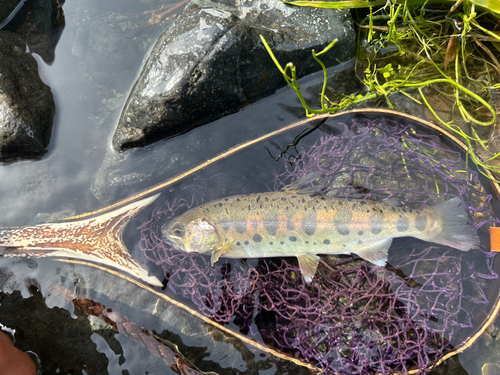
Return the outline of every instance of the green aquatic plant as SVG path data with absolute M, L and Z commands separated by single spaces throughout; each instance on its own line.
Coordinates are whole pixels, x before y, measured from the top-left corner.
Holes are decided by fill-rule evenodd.
M 326 95 L 327 83 L 327 70 L 318 57 L 329 51 L 337 41 L 334 41 L 319 53 L 313 52 L 313 58 L 320 64 L 325 78 L 320 97 L 320 108 L 314 110 L 308 106 L 297 83 L 295 66 L 290 62 L 283 68 L 262 36 L 265 47 L 288 84 L 297 94 L 308 116 L 324 113 L 334 113 L 383 96 L 389 107 L 394 108 L 391 98 L 392 94 L 399 93 L 426 107 L 442 125 L 459 135 L 469 147 L 471 159 L 478 165 L 486 169 L 500 173 L 500 166 L 495 164 L 495 160 L 500 154 L 491 151 L 487 140 L 481 137 L 481 128 L 495 125 L 497 113 L 490 103 L 492 92 L 499 89 L 500 63 L 497 58 L 500 50 L 500 2 L 489 0 L 440 1 L 428 0 L 390 0 L 382 7 L 372 8 L 381 4 L 379 0 L 370 1 L 318 2 L 300 1 L 286 2 L 293 5 L 338 8 L 350 8 L 369 7 L 369 14 L 358 19 L 358 42 L 355 69 L 358 79 L 366 88 L 366 92 L 345 95 L 337 102 L 329 100 Z M 452 119 L 445 119 L 430 99 L 432 95 L 451 100 Z M 485 162 L 478 157 L 477 148 L 482 149 L 482 156 L 487 155 Z M 456 112 L 460 121 L 452 120 Z

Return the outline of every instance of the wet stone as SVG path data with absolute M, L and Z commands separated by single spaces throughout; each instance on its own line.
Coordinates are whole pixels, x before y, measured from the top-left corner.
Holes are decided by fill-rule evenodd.
M 66 0 L 38 0 L 36 1 L 27 1 L 21 5 L 19 9 L 12 18 L 5 26 L 3 30 L 11 31 L 23 36 L 23 39 L 28 46 L 30 51 L 38 54 L 45 62 L 49 64 L 53 62 L 55 57 L 55 50 L 65 26 L 65 19 L 62 7 Z M 12 2 L 12 0 L 2 0 L 0 4 L 6 2 Z M 2 22 L 0 17 L 0 27 Z
M 0 3 L 0 30 L 11 20 L 23 5 L 24 0 L 2 0 Z
M 144 66 L 126 102 L 113 138 L 113 147 L 120 151 L 134 147 L 146 145 L 171 136 L 182 133 L 237 111 L 245 105 L 266 97 L 285 85 L 283 78 L 266 51 L 260 39 L 260 35 L 264 36 L 279 61 L 297 61 L 297 76 L 301 77 L 321 68 L 311 57 L 311 50 L 320 51 L 336 38 L 340 40 L 330 52 L 321 57 L 326 66 L 332 66 L 353 56 L 354 37 L 353 24 L 348 11 L 327 9 L 289 7 L 278 0 L 228 0 L 224 2 L 192 0 L 173 25 L 161 35 Z M 131 137 L 126 130 L 131 127 L 144 130 L 142 138 Z
M 50 139 L 55 108 L 52 94 L 50 88 L 42 82 L 38 74 L 38 68 L 35 59 L 30 55 L 26 53 L 24 38 L 8 31 L 0 31 L 0 161 L 12 161 L 24 159 L 39 159 L 46 153 Z

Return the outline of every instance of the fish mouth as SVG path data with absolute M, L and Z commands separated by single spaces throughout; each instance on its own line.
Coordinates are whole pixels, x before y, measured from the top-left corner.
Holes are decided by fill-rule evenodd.
M 185 248 L 183 244 L 176 241 L 176 240 L 169 237 L 164 237 L 164 241 L 169 244 L 174 248 L 177 249 L 184 251 L 185 251 Z

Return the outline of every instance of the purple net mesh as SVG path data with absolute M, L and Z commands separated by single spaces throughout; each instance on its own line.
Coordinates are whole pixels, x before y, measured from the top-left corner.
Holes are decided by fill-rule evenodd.
M 240 261 L 224 259 L 211 268 L 209 256 L 185 253 L 172 248 L 162 240 L 160 230 L 162 224 L 185 211 L 202 203 L 207 193 L 198 185 L 190 185 L 174 191 L 175 198 L 155 209 L 153 215 L 142 225 L 140 247 L 147 258 L 163 268 L 168 278 L 168 287 L 181 298 L 190 299 L 201 312 L 219 322 L 235 322 L 253 335 L 259 334 L 268 345 L 280 348 L 294 357 L 299 351 L 302 358 L 326 373 L 359 374 L 405 372 L 415 368 L 422 373 L 460 342 L 462 330 L 474 328 L 474 312 L 485 307 L 488 301 L 485 291 L 489 283 L 498 277 L 492 267 L 494 254 L 484 248 L 463 252 L 446 247 L 408 238 L 395 239 L 389 253 L 389 268 L 380 268 L 352 256 L 325 256 L 312 283 L 305 285 L 295 258 Z M 455 197 L 461 198 L 481 236 L 491 223 L 498 223 L 490 208 L 491 196 L 485 193 L 474 171 L 465 170 L 462 155 L 443 146 L 439 137 L 423 133 L 416 127 L 385 119 L 357 119 L 339 135 L 320 135 L 312 145 L 301 148 L 291 164 L 283 163 L 280 171 L 275 173 L 274 189 L 278 189 L 313 171 L 321 171 L 328 195 L 359 199 L 398 199 L 411 208 L 419 209 Z

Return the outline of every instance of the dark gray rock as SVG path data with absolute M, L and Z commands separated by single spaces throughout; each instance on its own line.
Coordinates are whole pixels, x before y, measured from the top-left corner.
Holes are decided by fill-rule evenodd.
M 31 52 L 37 53 L 46 63 L 51 64 L 54 60 L 55 54 L 55 50 L 65 25 L 65 20 L 62 8 L 65 0 L 27 0 L 16 15 L 5 28 L 5 30 L 14 32 L 20 35 L 22 35 Z
M 186 131 L 237 111 L 247 104 L 269 95 L 286 84 L 283 77 L 270 58 L 258 35 L 264 36 L 280 62 L 284 65 L 290 61 L 296 62 L 298 78 L 321 68 L 311 56 L 311 50 L 320 51 L 337 37 L 340 42 L 328 53 L 321 57 L 327 67 L 350 58 L 354 51 L 354 33 L 349 11 L 340 10 L 290 7 L 277 0 L 258 1 L 254 0 L 227 0 L 215 2 L 200 0 L 193 0 L 176 21 L 158 40 L 127 100 L 113 138 L 113 148 L 122 151 L 131 147 L 142 146 Z
M 0 3 L 0 29 L 2 29 L 15 15 L 23 5 L 26 0 L 2 0 Z
M 5 31 L 0 31 L 0 161 L 13 161 L 23 159 L 37 159 L 44 155 L 50 140 L 52 124 L 55 110 L 55 106 L 50 88 L 42 82 L 39 76 L 36 60 L 30 55 L 25 53 L 26 47 L 21 36 Z

